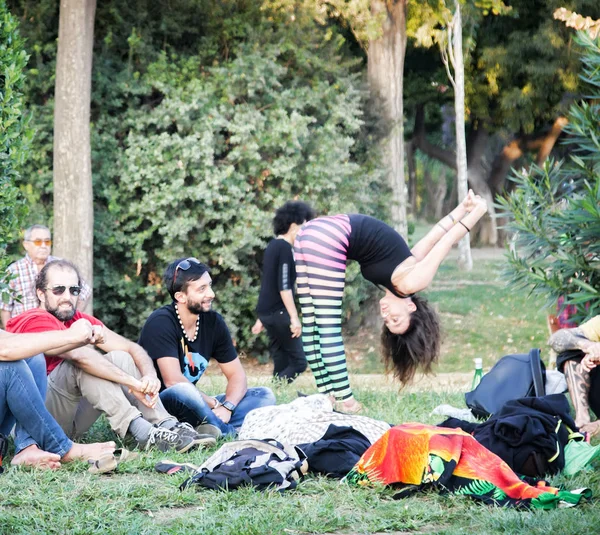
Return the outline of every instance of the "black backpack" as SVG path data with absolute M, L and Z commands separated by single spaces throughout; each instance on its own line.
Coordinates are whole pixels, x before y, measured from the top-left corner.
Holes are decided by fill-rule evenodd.
M 539 397 L 545 395 L 545 368 L 540 356 L 540 349 L 530 349 L 529 354 L 515 354 L 502 357 L 482 379 L 478 386 L 472 391 L 465 394 L 465 402 L 475 416 L 482 419 L 494 414 L 508 401 L 521 398 L 534 396 Z
M 215 490 L 234 490 L 242 486 L 251 486 L 259 490 L 272 489 L 282 491 L 295 488 L 298 482 L 307 471 L 308 465 L 305 454 L 298 448 L 284 445 L 274 440 L 265 440 L 251 439 L 230 442 L 225 444 L 203 464 L 199 468 L 197 473 L 185 481 L 181 486 L 181 491 L 192 485 Z

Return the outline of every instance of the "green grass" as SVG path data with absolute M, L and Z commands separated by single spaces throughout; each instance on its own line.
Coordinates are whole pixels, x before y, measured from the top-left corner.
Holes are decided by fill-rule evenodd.
M 549 334 L 546 322 L 546 311 L 542 309 L 542 302 L 526 295 L 508 289 L 499 276 L 504 259 L 476 261 L 472 272 L 460 272 L 455 260 L 448 259 L 441 267 L 433 283 L 424 295 L 436 306 L 441 317 L 443 333 L 443 345 L 439 363 L 435 369 L 439 372 L 465 372 L 473 369 L 473 357 L 483 357 L 484 368 L 489 368 L 505 354 L 528 352 L 530 348 L 537 347 L 542 348 L 542 357 L 548 363 L 549 352 L 546 343 Z M 379 355 L 378 332 L 362 330 L 358 335 L 346 338 L 346 344 L 350 352 L 349 367 L 352 373 L 383 373 L 383 366 Z
M 586 503 L 576 508 L 542 512 L 520 512 L 480 505 L 468 498 L 425 493 L 402 501 L 393 501 L 390 490 L 353 488 L 319 477 L 307 477 L 296 490 L 281 495 L 271 492 L 259 493 L 249 489 L 228 493 L 189 489 L 181 493 L 178 488 L 184 479 L 183 475 L 166 476 L 154 472 L 153 467 L 165 454 L 145 452 L 140 458 L 120 467 L 114 475 L 89 475 L 83 462 L 68 465 L 55 472 L 47 472 L 10 468 L 0 478 L 0 533 L 15 535 L 36 533 L 45 534 L 218 534 L 363 534 L 372 533 L 485 534 L 498 533 L 521 534 L 594 534 L 600 522 L 600 511 L 596 503 Z M 409 421 L 438 423 L 438 417 L 430 416 L 431 410 L 440 403 L 462 404 L 462 394 L 412 393 L 403 395 L 392 389 L 358 389 L 357 396 L 366 404 L 368 415 L 394 423 Z M 551 481 L 569 488 L 591 487 L 597 496 L 600 491 L 600 476 L 597 470 L 569 478 L 558 476 Z M 167 457 L 199 464 L 215 449 Z M 282 403 L 295 397 L 295 386 L 278 385 L 275 392 Z M 106 421 L 102 419 L 92 430 L 90 438 L 98 439 L 110 436 Z M 220 387 L 220 381 L 216 379 L 210 381 L 212 388 Z
M 112 475 L 90 475 L 84 462 L 68 465 L 53 473 L 10 468 L 0 478 L 0 534 L 194 534 L 286 534 L 291 535 L 332 533 L 341 535 L 376 533 L 455 534 L 479 534 L 586 535 L 599 532 L 600 516 L 597 498 L 576 508 L 542 512 L 522 512 L 479 505 L 467 498 L 424 494 L 395 502 L 387 489 L 356 489 L 322 478 L 307 477 L 296 490 L 284 494 L 255 492 L 249 489 L 230 493 L 189 490 L 182 492 L 178 488 L 185 476 L 164 476 L 153 471 L 154 464 L 167 456 L 159 453 L 144 453 L 139 459 L 128 463 Z M 507 290 L 498 275 L 502 260 L 476 262 L 473 272 L 461 273 L 450 259 L 443 266 L 429 292 L 429 298 L 439 306 L 445 333 L 443 354 L 437 371 L 471 371 L 473 357 L 481 355 L 487 368 L 504 354 L 527 351 L 532 346 L 545 348 L 547 333 L 544 313 L 539 304 Z M 356 395 L 367 408 L 366 415 L 393 423 L 412 421 L 435 424 L 441 419 L 429 414 L 441 402 L 464 407 L 463 393 L 403 392 L 382 382 L 368 388 L 356 380 L 353 384 Z M 377 352 L 377 333 L 366 331 L 348 341 L 348 348 L 354 351 L 348 365 L 354 373 L 380 373 L 382 369 Z M 556 476 L 551 482 L 568 488 L 591 487 L 596 497 L 600 494 L 600 473 L 597 469 L 571 478 Z M 311 378 L 303 378 L 301 385 L 278 385 L 274 388 L 279 402 L 286 402 L 295 397 L 297 388 L 313 385 Z M 93 427 L 88 440 L 115 439 L 104 419 Z M 184 455 L 168 454 L 169 458 L 200 464 L 214 449 Z M 203 380 L 203 386 L 210 394 L 223 391 L 223 378 L 210 375 Z M 261 384 L 268 384 L 268 378 L 264 377 Z

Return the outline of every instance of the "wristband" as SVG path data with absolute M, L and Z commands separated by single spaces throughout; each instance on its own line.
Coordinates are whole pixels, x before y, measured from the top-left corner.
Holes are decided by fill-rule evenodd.
M 462 221 L 458 221 L 458 223 L 462 225 L 467 231 L 467 233 L 470 233 L 471 228 L 470 230 L 467 226 L 468 225 L 465 225 Z
M 447 229 L 439 222 L 436 224 L 441 227 L 444 231 L 446 234 L 448 231 L 448 229 Z
M 216 409 L 222 405 L 220 401 L 216 398 L 214 398 L 215 404 L 212 408 L 211 410 L 215 410 Z
M 451 220 L 453 225 L 456 224 L 456 220 L 455 219 L 450 212 L 448 215 L 447 213 L 447 217 Z

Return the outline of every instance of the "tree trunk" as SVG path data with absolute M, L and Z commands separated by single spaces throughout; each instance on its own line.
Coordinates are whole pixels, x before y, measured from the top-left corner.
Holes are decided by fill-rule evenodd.
M 467 155 L 465 129 L 465 103 L 464 68 L 462 29 L 462 22 L 459 1 L 455 0 L 455 13 L 453 19 L 452 43 L 448 43 L 449 47 L 453 46 L 455 112 L 457 176 L 458 199 L 462 201 L 468 194 L 467 166 Z M 459 252 L 458 266 L 463 270 L 471 271 L 473 266 L 470 245 L 470 237 L 468 233 L 458 244 Z
M 382 17 L 382 35 L 369 43 L 368 58 L 368 75 L 370 87 L 374 96 L 382 102 L 386 120 L 391 129 L 384 143 L 383 152 L 388 173 L 388 178 L 392 193 L 391 213 L 393 226 L 402 236 L 407 237 L 407 222 L 406 211 L 407 197 L 404 173 L 403 94 L 403 73 L 406 45 L 406 0 L 371 0 L 371 13 L 377 18 Z
M 60 0 L 59 32 L 56 71 L 54 125 L 54 151 L 53 168 L 54 198 L 54 250 L 58 256 L 71 260 L 79 267 L 82 275 L 89 284 L 93 284 L 93 207 L 90 135 L 90 107 L 94 20 L 97 0 Z M 91 298 L 87 308 L 91 311 Z

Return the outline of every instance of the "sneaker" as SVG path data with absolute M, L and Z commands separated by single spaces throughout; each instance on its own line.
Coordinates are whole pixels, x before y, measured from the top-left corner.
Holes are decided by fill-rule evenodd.
M 213 429 L 212 432 L 201 433 L 193 428 L 189 423 L 183 422 L 179 422 L 170 430 L 177 433 L 183 437 L 192 439 L 195 445 L 206 447 L 214 446 L 216 443 L 216 436 Z M 220 430 L 214 426 L 210 426 L 215 428 L 220 434 Z M 210 431 L 210 428 L 206 429 Z
M 199 425 L 195 427 L 195 431 L 200 434 L 213 436 L 216 440 L 217 439 L 221 438 L 223 434 L 220 429 L 216 426 L 208 423 L 204 423 Z
M 164 452 L 174 449 L 177 453 L 184 453 L 201 444 L 210 445 L 214 445 L 216 442 L 214 438 L 209 436 L 203 437 L 199 435 L 191 428 L 191 432 L 186 428 L 182 428 L 176 426 L 171 430 L 162 427 L 154 426 L 151 431 L 146 445 L 146 449 L 155 448 Z

